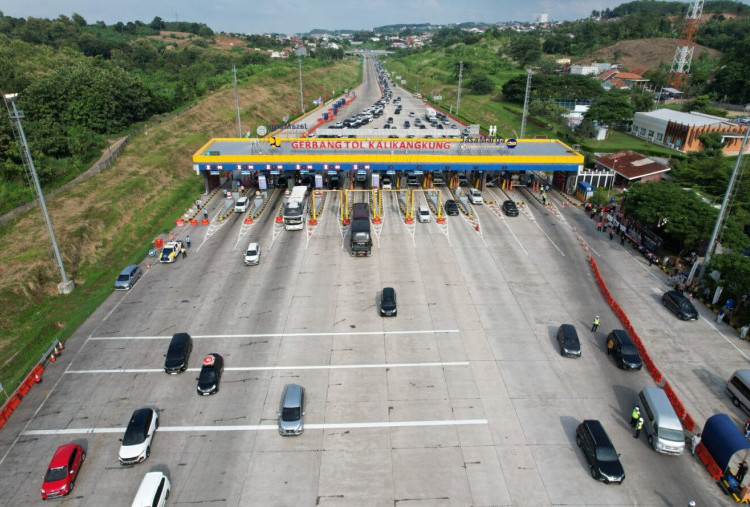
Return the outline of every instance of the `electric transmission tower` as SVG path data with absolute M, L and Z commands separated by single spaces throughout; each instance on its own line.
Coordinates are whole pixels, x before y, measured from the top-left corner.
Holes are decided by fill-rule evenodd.
M 704 0 L 692 0 L 685 17 L 682 34 L 681 45 L 676 48 L 669 74 L 668 84 L 673 87 L 678 88 L 682 85 L 687 74 L 689 74 L 692 59 L 696 40 L 699 22 L 702 14 L 704 4 Z

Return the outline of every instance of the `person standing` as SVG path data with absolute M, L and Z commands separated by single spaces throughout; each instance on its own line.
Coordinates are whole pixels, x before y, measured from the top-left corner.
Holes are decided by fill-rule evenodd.
M 186 237 L 186 244 L 188 248 L 190 248 L 191 242 L 190 236 L 188 234 Z
M 603 224 L 602 220 L 599 220 L 597 223 L 597 231 L 601 231 L 602 229 Z
M 625 235 L 623 231 L 620 236 L 620 240 L 621 246 L 624 246 L 625 240 Z
M 691 439 L 691 455 L 695 456 L 695 451 L 697 447 L 697 446 L 700 442 L 702 437 L 701 433 L 696 433 Z
M 639 417 L 639 418 L 635 426 L 635 429 L 634 438 L 639 438 L 641 430 L 642 430 L 644 423 L 643 417 Z
M 208 211 L 204 209 L 203 211 L 203 215 L 205 220 L 208 220 Z
M 635 406 L 632 411 L 631 414 L 631 419 L 630 423 L 631 427 L 635 427 L 636 424 L 640 415 L 640 410 L 639 406 Z
M 746 340 L 746 338 L 748 330 L 750 327 L 748 324 L 746 324 L 740 328 L 740 334 L 739 336 L 741 340 Z
M 606 343 L 607 355 L 610 355 L 612 352 L 614 343 L 612 338 L 608 338 L 607 342 Z
M 183 259 L 186 258 L 186 250 L 184 244 L 182 247 L 181 245 L 181 251 L 180 249 Z
M 596 315 L 593 321 L 592 327 L 591 330 L 592 332 L 597 330 L 599 323 L 599 317 L 600 316 Z
M 746 462 L 747 461 L 742 461 L 740 465 L 739 466 L 736 476 L 735 476 L 737 480 L 741 485 L 746 475 L 748 470 L 748 466 Z
M 614 231 L 611 229 L 610 228 L 609 235 L 610 241 L 612 241 L 614 237 Z

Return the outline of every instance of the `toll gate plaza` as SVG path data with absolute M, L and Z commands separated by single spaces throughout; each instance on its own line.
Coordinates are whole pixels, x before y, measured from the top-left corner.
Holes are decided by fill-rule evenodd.
M 289 173 L 337 175 L 353 171 L 358 175 L 370 173 L 395 174 L 399 172 L 418 175 L 436 171 L 462 172 L 475 170 L 480 174 L 487 171 L 516 172 L 539 171 L 577 171 L 584 161 L 584 157 L 560 141 L 553 139 L 453 138 L 408 138 L 286 138 L 270 137 L 261 139 L 231 138 L 212 139 L 193 155 L 193 169 L 206 178 L 206 189 L 210 190 L 221 184 L 224 178 L 240 179 Z

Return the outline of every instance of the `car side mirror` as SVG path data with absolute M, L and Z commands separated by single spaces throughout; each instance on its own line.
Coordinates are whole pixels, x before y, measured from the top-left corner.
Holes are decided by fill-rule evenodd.
M 118 440 L 121 442 L 124 440 L 121 438 Z
M 621 455 L 619 452 L 617 455 L 618 459 Z

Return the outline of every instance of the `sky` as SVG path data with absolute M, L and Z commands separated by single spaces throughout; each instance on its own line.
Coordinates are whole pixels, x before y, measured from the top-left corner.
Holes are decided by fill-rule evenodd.
M 72 16 L 75 12 L 84 17 L 90 25 L 99 20 L 109 24 L 139 20 L 148 24 L 157 16 L 167 21 L 184 21 L 204 23 L 216 32 L 251 33 L 302 33 L 317 29 L 371 29 L 377 26 L 407 23 L 423 23 L 442 24 L 468 22 L 492 23 L 506 21 L 534 22 L 542 12 L 547 14 L 550 21 L 574 20 L 588 17 L 592 11 L 616 7 L 628 0 L 358 0 L 271 0 L 263 2 L 256 0 L 97 0 L 2 0 L 0 10 L 7 16 L 22 18 L 33 17 L 54 19 L 61 15 Z

